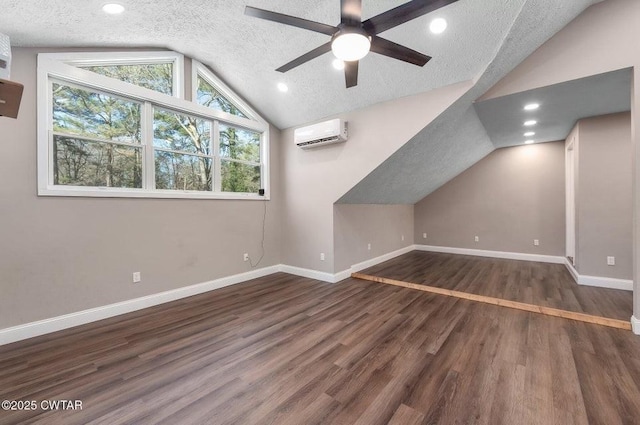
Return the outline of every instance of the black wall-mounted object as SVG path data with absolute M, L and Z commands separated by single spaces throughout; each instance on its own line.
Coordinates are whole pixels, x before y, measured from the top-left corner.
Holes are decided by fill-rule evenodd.
M 265 189 L 261 189 L 263 188 L 259 189 L 258 193 L 260 196 L 264 196 L 265 194 Z
M 24 86 L 18 83 L 6 80 L 0 79 L 0 116 L 4 116 L 12 118 L 17 118 L 23 92 Z

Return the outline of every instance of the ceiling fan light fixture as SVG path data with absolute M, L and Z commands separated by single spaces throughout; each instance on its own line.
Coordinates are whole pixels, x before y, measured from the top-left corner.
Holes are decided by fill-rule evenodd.
M 343 61 L 356 61 L 361 59 L 366 56 L 370 49 L 371 45 L 371 39 L 364 31 L 356 30 L 347 31 L 343 30 L 335 34 L 330 46 L 335 57 Z

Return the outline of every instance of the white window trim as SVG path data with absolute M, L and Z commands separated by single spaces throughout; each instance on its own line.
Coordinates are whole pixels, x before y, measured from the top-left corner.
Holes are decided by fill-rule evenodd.
M 128 52 L 120 53 L 101 53 L 38 54 L 37 108 L 38 112 L 38 196 L 54 196 L 164 198 L 216 199 L 270 200 L 269 151 L 269 124 L 239 98 L 235 95 L 231 100 L 238 103 L 243 111 L 247 109 L 255 119 L 248 119 L 212 109 L 178 97 L 168 95 L 152 90 L 130 84 L 70 65 L 80 63 L 114 63 L 114 59 L 127 60 L 131 63 L 142 63 L 147 58 L 153 57 L 165 63 L 167 57 L 174 57 L 182 63 L 182 55 L 171 52 Z M 51 79 L 67 82 L 139 102 L 143 104 L 142 126 L 143 138 L 153 131 L 148 122 L 154 106 L 210 120 L 215 124 L 220 121 L 231 125 L 261 133 L 261 178 L 265 196 L 249 193 L 215 192 L 216 188 L 214 183 L 214 192 L 104 187 L 90 187 L 54 185 L 52 175 L 52 112 L 53 106 L 51 84 Z M 148 187 L 150 177 L 143 166 L 143 184 Z M 143 155 L 152 150 L 143 143 Z M 175 87 L 184 86 L 183 81 Z
M 131 65 L 147 64 L 168 63 L 173 63 L 173 96 L 184 99 L 184 88 L 185 84 L 184 65 L 184 56 L 176 52 L 166 51 L 153 51 L 149 52 L 112 52 L 62 53 L 40 54 L 52 60 L 60 61 L 77 67 L 88 66 Z
M 227 99 L 231 102 L 249 118 L 266 124 L 266 121 L 241 98 L 238 96 L 221 80 L 207 67 L 201 63 L 193 59 L 192 64 L 192 98 L 195 103 L 197 100 L 198 76 L 202 77 Z
M 269 147 L 270 143 L 269 139 L 268 122 L 262 117 L 241 98 L 237 95 L 219 78 L 207 67 L 199 61 L 192 59 L 191 87 L 192 87 L 191 97 L 194 103 L 197 103 L 198 76 L 203 78 L 244 113 L 250 119 L 252 119 L 263 125 L 265 129 L 262 136 L 261 151 L 261 166 L 261 175 L 263 175 L 263 184 L 265 187 L 265 196 L 271 192 L 267 189 L 270 187 L 270 168 Z M 216 170 L 220 170 L 221 164 L 219 160 L 216 164 Z M 217 136 L 216 137 L 216 143 L 219 143 Z M 213 108 L 206 108 L 214 110 Z

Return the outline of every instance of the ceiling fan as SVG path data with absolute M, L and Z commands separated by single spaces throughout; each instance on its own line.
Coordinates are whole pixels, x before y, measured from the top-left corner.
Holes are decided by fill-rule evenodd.
M 245 14 L 251 16 L 284 24 L 324 34 L 331 36 L 331 40 L 282 66 L 276 70 L 284 73 L 325 53 L 332 51 L 336 57 L 344 62 L 345 78 L 347 88 L 357 85 L 359 61 L 370 51 L 419 66 L 423 66 L 429 61 L 431 57 L 378 36 L 378 34 L 457 1 L 458 0 L 413 0 L 366 20 L 362 21 L 361 0 L 341 0 L 341 22 L 336 26 L 321 23 L 249 6 L 245 7 Z

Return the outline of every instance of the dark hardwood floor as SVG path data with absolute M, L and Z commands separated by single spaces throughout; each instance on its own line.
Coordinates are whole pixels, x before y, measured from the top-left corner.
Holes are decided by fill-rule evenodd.
M 422 424 L 638 424 L 640 417 L 640 338 L 628 332 L 371 282 L 349 279 L 334 285 L 280 273 L 260 279 L 99 322 L 0 347 L 0 400 L 82 400 L 82 411 L 0 411 L 0 424 L 19 424 L 387 424 L 401 425 Z
M 366 274 L 487 296 L 600 316 L 628 321 L 633 313 L 633 295 L 631 291 L 608 289 L 577 285 L 564 265 L 439 253 L 417 251 L 413 251 L 362 271 Z

